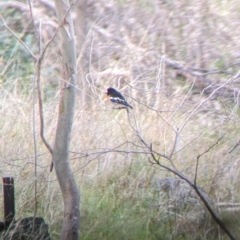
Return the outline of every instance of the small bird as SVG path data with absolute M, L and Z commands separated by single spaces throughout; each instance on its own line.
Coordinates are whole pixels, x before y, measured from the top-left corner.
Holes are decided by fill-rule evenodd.
M 107 89 L 106 93 L 108 98 L 111 102 L 123 105 L 132 109 L 134 108 L 129 104 L 127 102 L 121 93 L 115 89 L 111 87 Z

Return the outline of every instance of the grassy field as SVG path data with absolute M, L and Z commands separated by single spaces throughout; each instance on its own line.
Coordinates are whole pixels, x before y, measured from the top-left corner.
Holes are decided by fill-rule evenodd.
M 159 207 L 159 194 L 157 188 L 153 183 L 155 179 L 174 176 L 167 171 L 149 163 L 149 156 L 145 154 L 145 150 L 129 125 L 125 110 L 113 110 L 112 106 L 100 105 L 97 110 L 80 110 L 77 103 L 74 123 L 70 159 L 75 178 L 78 183 L 81 194 L 81 223 L 82 239 L 193 239 L 193 235 L 176 235 L 174 217 L 168 215 L 163 207 Z M 49 225 L 52 238 L 57 239 L 61 227 L 62 211 L 62 204 L 61 195 L 54 172 L 49 173 L 49 166 L 51 157 L 43 145 L 38 134 L 39 122 L 37 116 L 33 122 L 33 108 L 31 95 L 27 97 L 13 95 L 5 92 L 1 109 L 1 136 L 3 136 L 1 143 L 1 176 L 14 176 L 16 185 L 16 218 L 32 216 L 35 208 L 35 190 L 37 201 L 37 215 L 43 216 Z M 232 154 L 228 153 L 237 140 L 235 136 L 239 128 L 230 121 L 222 121 L 215 111 L 211 114 L 207 111 L 194 114 L 187 122 L 177 142 L 173 156 L 173 160 L 177 168 L 193 180 L 197 156 L 205 151 L 223 135 L 223 139 L 212 149 L 200 158 L 198 173 L 198 184 L 217 202 L 239 202 L 239 189 L 238 185 L 239 173 L 238 148 Z M 176 135 L 174 130 L 181 127 L 194 109 L 195 104 L 187 102 L 183 104 L 194 108 L 189 111 L 178 111 L 169 113 L 168 109 L 178 109 L 174 99 L 166 101 L 167 108 L 162 104 L 163 113 L 157 113 L 149 109 L 139 110 L 142 106 L 133 102 L 135 109 L 131 112 L 136 118 L 140 133 L 148 143 L 152 143 L 154 149 L 164 154 L 169 155 L 174 144 Z M 52 144 L 56 125 L 57 109 L 57 100 L 45 104 L 46 139 Z M 37 190 L 35 188 L 35 180 L 34 167 L 37 163 Z M 34 127 L 38 150 L 34 153 Z M 170 163 L 165 159 L 160 160 L 170 167 Z M 184 96 L 180 91 L 178 100 Z M 205 232 L 200 232 L 200 236 L 204 236 Z
M 151 144 L 154 150 L 171 158 L 178 170 L 191 179 L 194 179 L 197 159 L 200 155 L 197 182 L 216 203 L 238 203 L 240 194 L 239 179 L 239 147 L 229 153 L 238 140 L 239 122 L 238 86 L 239 78 L 232 78 L 238 72 L 238 58 L 237 51 L 239 44 L 238 32 L 239 14 L 236 1 L 215 1 L 201 1 L 197 4 L 193 1 L 172 2 L 118 1 L 107 4 L 103 1 L 88 6 L 89 16 L 92 25 L 85 40 L 85 50 L 77 49 L 79 81 L 76 87 L 77 95 L 71 145 L 70 161 L 81 195 L 81 239 L 89 240 L 98 239 L 161 240 L 170 239 L 208 239 L 210 228 L 180 234 L 177 229 L 179 213 L 169 214 L 164 206 L 159 206 L 159 193 L 154 180 L 174 176 L 169 171 L 150 163 L 150 157 L 131 125 L 138 129 L 139 133 L 146 143 Z M 58 239 L 61 226 L 63 205 L 60 191 L 54 171 L 49 173 L 51 157 L 41 140 L 39 134 L 39 119 L 36 90 L 34 84 L 34 64 L 26 52 L 1 23 L 2 37 L 0 41 L 0 138 L 0 176 L 13 176 L 15 180 L 16 219 L 32 216 L 37 209 L 37 216 L 42 216 L 49 225 L 49 229 L 52 239 Z M 53 144 L 58 113 L 59 85 L 61 78 L 61 63 L 56 54 L 59 43 L 57 39 L 55 44 L 51 44 L 47 52 L 42 69 L 42 91 L 44 99 L 44 133 L 48 143 Z M 30 48 L 37 55 L 37 47 L 34 41 L 34 34 L 24 24 L 28 23 L 30 16 L 25 14 L 21 19 L 19 9 L 8 7 L 6 11 L 1 13 L 7 23 Z M 206 75 L 204 81 L 209 83 L 209 87 L 218 84 L 220 93 L 217 97 L 206 94 L 205 88 L 201 89 L 197 83 L 199 79 L 167 66 L 164 62 L 162 56 L 178 61 L 186 67 L 186 72 L 191 68 L 217 70 L 226 69 L 222 72 Z M 130 113 L 130 123 L 125 110 L 113 110 L 111 105 L 106 101 L 105 90 L 109 85 L 121 89 L 134 109 Z M 44 43 L 51 37 L 54 19 L 48 17 L 50 10 L 34 2 L 34 7 L 43 11 L 48 23 L 42 33 Z M 235 234 L 240 230 L 236 211 L 222 213 L 221 217 Z M 227 239 L 227 237 L 218 229 L 213 239 Z M 232 100 L 227 91 L 235 88 L 236 97 Z M 172 166 L 170 162 L 163 157 L 159 160 L 167 166 Z

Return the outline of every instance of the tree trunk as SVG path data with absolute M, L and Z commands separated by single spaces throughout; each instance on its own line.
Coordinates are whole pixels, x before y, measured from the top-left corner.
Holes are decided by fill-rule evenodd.
M 69 1 L 55 0 L 56 11 L 60 27 L 59 29 L 62 40 L 62 46 L 60 50 L 61 52 L 63 64 L 63 80 L 61 86 L 61 93 L 59 107 L 59 114 L 53 151 L 53 158 L 54 166 L 63 197 L 64 207 L 64 216 L 61 233 L 61 239 L 76 240 L 79 238 L 80 213 L 79 206 L 80 199 L 79 192 L 70 167 L 69 160 L 69 149 L 72 127 L 74 113 L 75 97 L 76 69 L 76 63 L 74 33 L 70 10 Z

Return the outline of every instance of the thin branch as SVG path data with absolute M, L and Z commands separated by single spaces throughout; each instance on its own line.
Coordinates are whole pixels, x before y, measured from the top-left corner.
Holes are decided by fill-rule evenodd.
M 198 167 L 199 159 L 204 155 L 207 153 L 218 144 L 220 140 L 224 137 L 226 133 L 224 135 L 217 139 L 218 140 L 203 152 L 197 156 L 196 163 L 195 174 L 194 181 L 195 186 L 197 182 L 197 177 Z
M 33 87 L 32 85 L 33 90 L 32 95 L 32 110 L 33 118 L 32 116 L 33 128 L 33 132 L 34 150 L 35 157 L 34 158 L 35 162 L 34 167 L 34 203 L 34 218 L 36 217 L 37 213 L 38 206 L 37 195 L 37 186 L 38 188 L 37 181 L 37 159 L 38 161 L 37 154 L 37 147 L 36 138 L 36 134 L 35 121 L 36 123 L 35 114 L 35 81 L 33 81 Z M 36 30 L 35 28 L 34 21 L 33 17 L 31 0 L 28 0 L 30 11 L 31 18 L 32 24 L 36 35 Z M 33 221 L 33 232 L 35 228 L 35 221 Z
M 73 172 L 75 172 L 79 171 L 83 169 L 89 164 L 95 160 L 99 160 L 99 156 L 104 155 L 115 152 L 117 153 L 121 153 L 130 154 L 128 153 L 141 154 L 150 155 L 150 153 L 149 152 L 139 151 L 140 152 L 136 151 L 132 151 L 118 150 L 106 150 L 106 151 L 90 153 L 91 154 L 86 153 L 86 154 L 80 157 L 77 157 L 77 159 L 81 158 L 85 157 L 83 158 L 88 158 L 90 156 L 94 155 L 94 157 L 87 161 L 85 164 L 75 171 Z M 72 161 L 75 158 L 71 158 Z
M 35 176 L 34 181 L 34 200 L 35 204 L 34 209 L 34 218 L 36 217 L 37 211 L 37 167 L 38 159 L 36 137 L 36 130 L 35 123 L 36 125 L 35 110 L 35 81 L 33 81 L 32 90 L 32 116 L 33 132 L 33 136 L 34 154 L 34 178 Z M 35 224 L 35 220 L 34 223 L 32 224 Z
M 129 111 L 127 111 L 128 121 L 132 129 L 135 133 L 136 135 L 139 139 L 142 144 L 148 149 L 150 149 L 151 147 L 151 153 L 155 153 L 156 154 L 160 157 L 167 159 L 175 170 L 177 170 L 177 169 L 174 163 L 170 157 L 166 155 L 153 150 L 152 151 L 152 143 L 148 144 L 140 134 L 138 130 L 137 129 L 137 122 L 134 115 L 131 115 L 134 117 L 135 125 L 136 126 L 135 128 L 131 122 Z
M 121 150 L 107 149 L 109 150 L 102 151 L 98 151 L 91 153 L 86 153 L 74 152 L 70 151 L 70 153 L 72 153 L 77 154 L 82 156 L 71 158 L 71 160 L 75 159 L 84 158 L 96 155 L 98 155 L 98 156 L 107 154 L 112 153 L 116 153 L 133 154 L 148 154 L 148 155 L 151 153 L 144 151 L 139 151 L 125 150 Z
M 236 144 L 232 147 L 233 148 L 229 150 L 229 154 L 231 154 L 240 144 L 240 139 L 239 139 Z
M 193 189 L 195 190 L 197 194 L 200 198 L 211 215 L 212 217 L 215 221 L 227 235 L 231 240 L 236 240 L 236 239 L 229 230 L 226 226 L 221 220 L 221 219 L 217 217 L 217 216 L 211 207 L 208 203 L 206 199 L 200 190 L 197 186 L 198 185 L 192 185 Z
M 221 89 L 231 81 L 232 81 L 232 78 L 230 78 L 230 79 L 225 82 L 225 83 L 218 87 L 213 91 L 212 92 L 207 98 L 199 103 L 194 110 L 192 110 L 191 114 L 187 117 L 180 128 L 179 132 L 180 134 L 192 116 L 198 111 L 200 107 L 210 99 L 211 99 L 211 98 L 217 91 Z M 204 93 L 205 88 L 203 91 Z
M 178 129 L 177 129 L 174 142 L 171 153 L 170 152 L 169 158 L 172 159 L 172 157 L 175 151 L 177 144 L 179 136 Z
M 53 40 L 54 40 L 57 34 L 59 29 L 62 25 L 66 17 L 70 10 L 72 5 L 71 5 L 66 13 L 64 17 L 59 24 L 54 33 L 52 37 L 47 43 L 41 52 L 41 53 L 37 61 L 36 67 L 37 71 L 37 81 L 38 99 L 39 108 L 40 126 L 40 136 L 44 144 L 52 156 L 53 152 L 52 148 L 50 145 L 47 141 L 44 135 L 44 124 L 43 109 L 43 105 L 41 89 L 40 80 L 41 82 L 41 68 L 45 53 L 48 48 Z M 50 167 L 50 172 L 52 171 L 53 167 L 53 162 L 52 160 Z
M 23 41 L 19 38 L 17 36 L 11 29 L 12 28 L 9 28 L 4 19 L 1 14 L 0 17 L 2 20 L 5 27 L 16 39 L 27 51 L 36 63 L 37 59 L 37 58 L 33 53 Z

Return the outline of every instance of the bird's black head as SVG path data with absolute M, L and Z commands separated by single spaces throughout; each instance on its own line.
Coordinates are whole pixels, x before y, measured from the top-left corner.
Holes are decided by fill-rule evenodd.
M 114 95 L 117 91 L 113 88 L 111 87 L 109 87 L 106 92 L 107 95 L 110 96 Z

